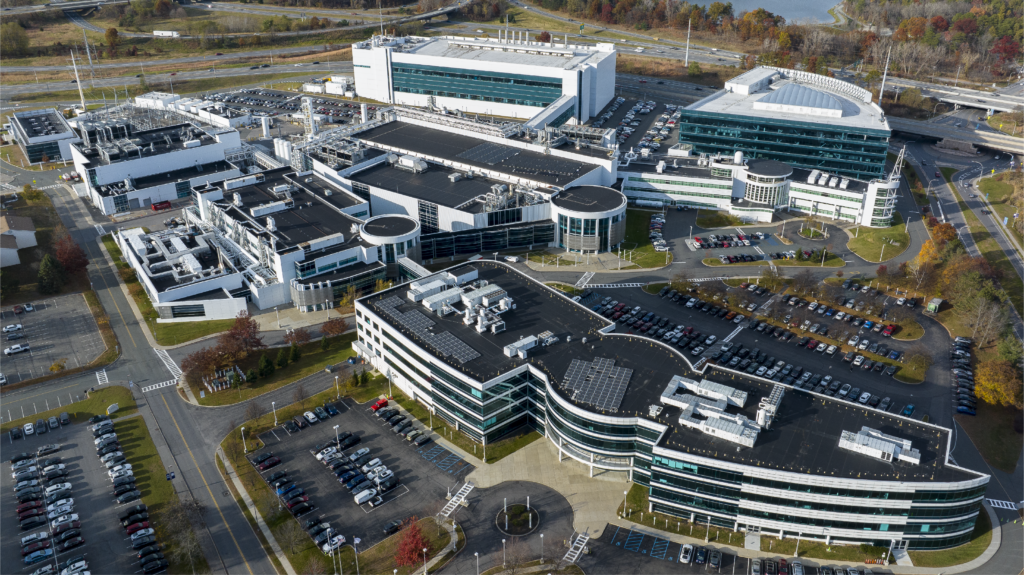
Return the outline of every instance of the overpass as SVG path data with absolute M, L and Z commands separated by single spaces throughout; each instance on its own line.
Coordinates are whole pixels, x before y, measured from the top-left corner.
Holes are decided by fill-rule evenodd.
M 1018 94 L 991 92 L 944 86 L 909 80 L 897 79 L 891 83 L 902 88 L 919 88 L 923 96 L 930 97 L 944 103 L 957 105 L 961 107 L 980 109 L 986 110 L 990 114 L 997 112 L 1010 112 L 1020 108 L 1024 108 L 1024 97 Z
M 888 116 L 887 120 L 892 131 L 940 139 L 949 139 L 961 141 L 999 151 L 1020 155 L 1024 152 L 1024 139 L 1010 136 L 1000 132 L 957 128 L 951 125 L 931 123 Z

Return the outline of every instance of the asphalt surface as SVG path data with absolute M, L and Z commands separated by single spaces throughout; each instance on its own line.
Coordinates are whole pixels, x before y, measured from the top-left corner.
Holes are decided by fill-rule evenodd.
M 0 322 L 4 325 L 23 325 L 22 330 L 4 334 L 4 349 L 20 344 L 29 346 L 28 351 L 5 356 L 2 369 L 9 382 L 13 383 L 50 373 L 50 367 L 64 359 L 66 369 L 76 368 L 89 363 L 105 349 L 97 324 L 83 296 L 77 294 L 44 299 L 32 302 L 35 311 L 15 314 L 12 306 L 0 310 Z

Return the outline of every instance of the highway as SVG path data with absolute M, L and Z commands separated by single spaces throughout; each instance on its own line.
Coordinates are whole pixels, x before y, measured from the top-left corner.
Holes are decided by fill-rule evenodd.
M 894 87 L 920 89 L 923 96 L 930 97 L 940 101 L 965 107 L 989 110 L 999 112 L 1009 112 L 1024 106 L 1024 95 L 1021 94 L 1020 83 L 1015 84 L 1001 91 L 992 92 L 977 90 L 961 87 L 952 87 L 899 78 L 892 78 L 887 82 Z
M 939 139 L 948 138 L 963 141 L 1008 153 L 1021 154 L 1024 143 L 1022 139 L 998 132 L 987 130 L 974 130 L 970 125 L 958 127 L 947 123 L 927 122 L 887 116 L 887 119 L 891 128 L 894 132 L 900 132 Z

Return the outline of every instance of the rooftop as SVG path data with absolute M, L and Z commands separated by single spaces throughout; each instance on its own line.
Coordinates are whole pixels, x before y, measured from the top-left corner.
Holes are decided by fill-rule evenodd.
M 418 173 L 406 171 L 384 161 L 350 176 L 351 180 L 418 199 L 453 208 L 464 204 L 491 191 L 491 187 L 499 182 L 482 177 L 466 178 L 462 177 L 455 182 L 451 181 L 450 176 L 465 173 L 438 164 L 430 163 L 425 171 Z
M 746 397 L 744 402 L 728 401 L 723 413 L 739 421 L 756 421 L 759 402 L 770 395 L 775 385 L 750 378 L 739 378 L 711 367 L 703 374 L 693 372 L 681 354 L 642 336 L 598 333 L 612 323 L 503 264 L 481 260 L 472 263 L 480 278 L 504 290 L 517 306 L 501 315 L 507 329 L 497 334 L 478 334 L 474 326 L 464 326 L 462 314 L 436 315 L 404 297 L 409 285 L 385 290 L 360 301 L 374 309 L 381 318 L 455 369 L 483 382 L 528 362 L 546 373 L 566 399 L 587 410 L 622 417 L 644 417 L 670 427 L 659 445 L 678 450 L 750 465 L 841 477 L 920 481 L 960 481 L 975 477 L 969 472 L 944 464 L 949 431 L 854 404 L 787 388 L 770 429 L 760 431 L 752 447 L 743 447 L 734 442 L 679 423 L 681 407 L 666 404 L 658 415 L 652 417 L 650 406 L 661 405 L 660 398 L 675 376 L 726 383 L 735 397 Z M 864 427 L 908 441 L 920 454 L 920 463 L 888 462 L 838 447 L 843 432 Z M 575 360 L 575 369 L 594 369 L 594 365 L 625 378 L 626 387 L 617 406 L 599 409 L 592 403 L 572 400 L 580 381 L 569 376 Z M 457 339 L 470 348 L 467 362 L 444 356 L 383 311 L 389 298 L 401 300 L 395 309 L 404 314 L 418 309 L 432 325 L 428 329 L 433 340 Z M 529 348 L 526 359 L 505 356 L 504 347 L 547 332 L 558 340 L 548 345 Z M 466 264 L 448 270 L 457 274 Z
M 7 249 L 11 249 L 18 250 L 17 240 L 14 236 L 10 235 L 0 235 L 0 248 Z
M 234 170 L 234 166 L 226 161 L 221 160 L 213 162 L 179 169 L 165 173 L 142 177 L 132 178 L 133 185 L 136 190 L 145 189 L 169 183 L 188 180 L 202 176 Z M 99 186 L 99 193 L 105 196 L 122 194 L 127 192 L 123 180 Z
M 881 109 L 873 103 L 869 92 L 848 82 L 800 71 L 767 67 L 758 67 L 726 82 L 725 88 L 686 107 L 683 111 L 715 113 L 755 117 L 761 119 L 825 123 L 839 127 L 889 132 L 890 128 Z
M 417 221 L 409 217 L 392 215 L 375 217 L 363 224 L 362 230 L 374 236 L 383 237 L 400 236 L 414 231 L 417 225 Z
M 746 162 L 747 171 L 752 174 L 768 177 L 786 177 L 793 173 L 793 168 L 785 163 L 774 160 L 766 159 L 748 159 Z
M 17 123 L 28 138 L 34 138 L 66 133 L 70 131 L 70 127 L 62 115 L 56 109 L 47 109 L 22 112 L 17 112 L 10 117 L 11 121 Z
M 513 177 L 525 178 L 554 186 L 564 186 L 599 167 L 593 164 L 487 141 L 482 139 L 406 122 L 395 121 L 355 134 L 354 138 L 373 146 L 386 147 L 409 154 L 465 164 L 484 170 L 491 170 Z
M 552 203 L 563 209 L 576 212 L 591 213 L 605 212 L 620 207 L 626 203 L 626 198 L 621 192 L 610 187 L 586 185 L 573 187 L 562 191 L 552 198 Z
M 91 163 L 106 165 L 119 162 L 150 158 L 182 149 L 207 146 L 217 143 L 214 134 L 219 132 L 206 130 L 186 123 L 142 131 L 134 132 L 130 137 L 101 142 L 94 142 L 88 147 L 83 143 L 78 147 Z M 131 123 L 126 120 L 125 124 Z
M 585 63 L 595 63 L 614 54 L 613 50 L 602 50 L 589 46 L 570 45 L 566 47 L 562 45 L 528 41 L 518 41 L 512 42 L 496 39 L 447 36 L 437 38 L 409 37 L 397 39 L 393 45 L 398 52 L 426 56 L 464 60 L 472 60 L 496 64 L 525 65 L 558 69 L 573 69 Z M 404 39 L 404 43 L 397 42 Z
M 11 230 L 20 231 L 35 231 L 36 229 L 35 225 L 30 217 L 22 216 L 7 215 L 0 217 L 0 234 Z

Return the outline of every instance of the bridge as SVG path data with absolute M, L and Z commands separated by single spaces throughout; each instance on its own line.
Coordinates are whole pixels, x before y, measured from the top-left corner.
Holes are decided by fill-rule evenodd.
M 888 115 L 887 119 L 892 131 L 940 139 L 953 139 L 996 150 L 1020 155 L 1024 149 L 1024 140 L 998 132 L 959 128 L 946 124 L 940 124 L 892 117 Z
M 997 112 L 1010 112 L 1024 107 L 1024 98 L 1019 94 L 983 91 L 960 87 L 951 87 L 904 79 L 895 79 L 892 84 L 902 89 L 911 88 L 919 88 L 923 96 L 930 97 L 944 103 L 957 105 L 962 107 L 987 110 L 990 114 Z

